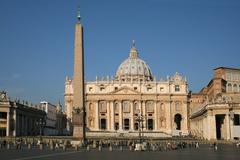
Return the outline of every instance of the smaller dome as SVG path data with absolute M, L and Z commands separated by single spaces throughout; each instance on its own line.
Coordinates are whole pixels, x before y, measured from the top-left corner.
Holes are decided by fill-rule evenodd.
M 129 57 L 120 64 L 116 73 L 116 79 L 120 80 L 129 81 L 133 80 L 135 81 L 142 80 L 149 81 L 153 80 L 152 74 L 150 68 L 147 64 L 146 62 L 139 58 L 137 50 L 134 45 L 133 47 L 130 49 Z

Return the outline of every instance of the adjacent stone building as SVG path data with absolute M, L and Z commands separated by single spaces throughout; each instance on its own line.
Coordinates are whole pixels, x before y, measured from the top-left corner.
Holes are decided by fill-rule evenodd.
M 62 108 L 62 105 L 59 103 L 57 106 L 57 110 L 56 119 L 57 117 L 56 125 L 57 135 L 68 135 L 67 128 L 67 120 L 66 115 Z
M 1 91 L 3 92 L 0 92 L 0 136 L 30 136 L 39 135 L 41 130 L 40 128 L 42 127 L 39 122 L 44 122 L 46 117 L 46 113 L 38 106 L 34 106 L 25 101 L 21 102 L 17 100 L 18 101 L 11 101 L 7 96 L 6 92 Z
M 66 126 L 66 115 L 67 114 L 63 113 L 62 108 L 60 103 L 57 105 L 52 104 L 46 101 L 42 101 L 40 104 L 42 111 L 43 109 L 46 113 L 46 124 L 45 124 L 43 132 L 45 136 L 51 136 L 64 135 L 66 131 L 65 132 Z
M 240 84 L 240 69 L 232 68 L 220 67 L 215 69 L 214 70 L 214 76 L 207 86 L 202 89 L 200 93 L 192 94 L 190 100 L 190 130 L 193 135 L 204 138 L 209 139 L 233 139 L 240 138 Z

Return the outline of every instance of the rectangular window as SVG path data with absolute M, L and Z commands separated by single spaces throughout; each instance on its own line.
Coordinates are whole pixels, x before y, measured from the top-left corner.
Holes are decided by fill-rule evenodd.
M 227 73 L 226 75 L 226 79 L 229 81 L 231 81 L 231 73 Z
M 237 80 L 238 79 L 238 75 L 237 74 L 233 74 L 233 80 Z
M 163 92 L 164 91 L 164 87 L 160 87 L 160 92 Z
M 179 85 L 175 85 L 175 92 L 179 92 L 180 90 L 180 86 Z
M 234 125 L 240 125 L 240 115 L 238 114 L 234 114 Z
M 0 119 L 7 119 L 7 112 L 0 112 Z
M 147 91 L 152 91 L 152 87 L 147 87 Z

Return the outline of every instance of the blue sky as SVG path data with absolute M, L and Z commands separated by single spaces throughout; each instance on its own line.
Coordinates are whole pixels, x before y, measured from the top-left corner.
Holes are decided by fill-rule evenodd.
M 189 89 L 195 92 L 199 91 L 203 86 L 207 84 L 212 77 L 213 69 L 219 66 L 223 66 L 240 68 L 240 0 L 234 0 L 120 0 L 23 0 L 0 0 L 0 61 L 1 74 L 0 81 L 0 90 L 6 90 L 12 98 L 16 97 L 37 103 L 44 99 L 54 104 L 59 100 L 63 101 L 65 76 L 72 76 L 73 68 L 73 60 L 74 26 L 76 22 L 76 16 L 77 6 L 80 5 L 82 21 L 84 28 L 86 76 L 86 80 L 94 80 L 96 75 L 100 76 L 115 75 L 117 68 L 123 60 L 127 58 L 132 40 L 134 39 L 141 58 L 147 62 L 157 79 L 179 72 L 188 78 L 189 85 Z

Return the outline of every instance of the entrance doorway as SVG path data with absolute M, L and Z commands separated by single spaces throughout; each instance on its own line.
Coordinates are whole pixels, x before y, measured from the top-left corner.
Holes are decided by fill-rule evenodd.
M 139 130 L 139 126 L 138 122 L 135 122 L 134 125 L 134 130 Z
M 119 123 L 117 121 L 115 124 L 115 130 L 119 130 Z
M 129 119 L 124 119 L 124 130 L 129 130 L 129 126 L 130 128 L 129 123 Z
M 102 130 L 106 130 L 106 119 L 101 119 L 100 122 L 100 127 Z
M 4 128 L 0 128 L 0 137 L 5 137 L 6 135 L 6 129 Z
M 174 121 L 176 125 L 176 130 L 181 130 L 181 126 L 182 116 L 180 114 L 176 114 L 174 117 Z
M 153 130 L 153 119 L 149 119 L 148 118 L 147 123 L 148 130 Z
M 223 137 L 222 132 L 222 128 L 224 123 L 225 115 L 215 115 L 216 125 L 216 138 L 218 139 L 222 139 Z

